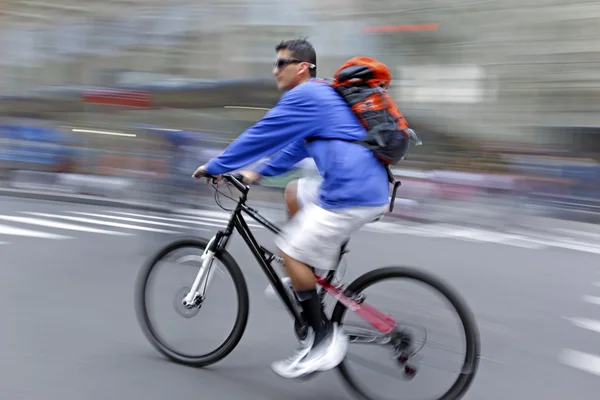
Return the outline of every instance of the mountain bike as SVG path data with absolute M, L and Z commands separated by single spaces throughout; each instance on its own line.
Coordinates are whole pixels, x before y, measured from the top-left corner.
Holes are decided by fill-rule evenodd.
M 272 264 L 276 262 L 282 263 L 281 258 L 257 242 L 244 217 L 244 213 L 273 233 L 278 234 L 281 229 L 246 204 L 250 187 L 242 182 L 242 176 L 238 174 L 226 174 L 222 176 L 223 182 L 236 188 L 240 194 L 226 227 L 219 231 L 209 240 L 195 237 L 178 238 L 167 244 L 153 255 L 140 270 L 136 281 L 135 304 L 138 321 L 146 338 L 157 351 L 174 362 L 195 367 L 205 367 L 220 361 L 234 350 L 243 336 L 249 316 L 249 298 L 247 285 L 240 267 L 226 249 L 234 230 L 238 232 L 250 250 L 294 321 L 294 331 L 299 340 L 304 340 L 308 333 L 308 327 L 293 291 L 287 290 Z M 330 320 L 340 325 L 348 336 L 351 344 L 382 346 L 388 349 L 404 378 L 411 379 L 418 373 L 418 368 L 412 361 L 423 346 L 418 346 L 414 333 L 405 328 L 407 323 L 398 321 L 370 305 L 366 300 L 364 290 L 380 282 L 391 279 L 400 279 L 418 282 L 435 290 L 453 307 L 462 325 L 465 341 L 465 350 L 460 373 L 450 388 L 437 399 L 442 400 L 460 399 L 470 387 L 478 368 L 480 355 L 480 343 L 478 330 L 473 314 L 465 302 L 455 290 L 438 278 L 426 272 L 408 267 L 391 266 L 372 270 L 360 276 L 349 284 L 335 282 L 336 271 L 329 271 L 324 277 L 315 273 L 323 303 L 327 294 L 336 300 Z M 207 300 L 206 291 L 211 278 L 213 260 L 217 259 L 232 277 L 237 295 L 237 317 L 232 329 L 221 345 L 206 354 L 194 355 L 183 354 L 170 348 L 160 336 L 149 318 L 146 297 L 146 289 L 149 276 L 156 265 L 170 254 L 184 247 L 190 247 L 202 250 L 202 255 L 197 261 L 199 269 L 192 285 L 177 293 L 173 303 L 177 312 L 186 317 L 196 315 Z M 378 398 L 358 383 L 344 360 L 337 368 L 346 384 L 361 398 L 370 400 Z M 365 321 L 368 328 L 343 322 L 348 309 Z M 340 259 L 347 251 L 347 241 L 340 251 Z

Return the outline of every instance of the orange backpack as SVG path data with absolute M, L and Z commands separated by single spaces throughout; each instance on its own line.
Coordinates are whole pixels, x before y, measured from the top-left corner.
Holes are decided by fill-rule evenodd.
M 367 131 L 367 136 L 358 143 L 372 150 L 380 161 L 387 165 L 395 165 L 406 157 L 411 137 L 421 144 L 416 135 L 409 127 L 406 120 L 387 91 L 391 81 L 391 73 L 387 66 L 381 62 L 370 57 L 358 56 L 352 58 L 346 62 L 336 71 L 332 85 L 339 94 L 348 104 Z

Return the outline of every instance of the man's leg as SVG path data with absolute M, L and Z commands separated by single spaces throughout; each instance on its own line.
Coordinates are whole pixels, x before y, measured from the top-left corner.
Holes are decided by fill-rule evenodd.
M 284 260 L 284 267 L 292 283 L 292 287 L 298 298 L 302 307 L 303 313 L 309 325 L 313 329 L 315 336 L 314 341 L 314 345 L 319 344 L 330 330 L 330 325 L 328 320 L 323 311 L 316 287 L 316 280 L 312 268 L 305 264 L 290 257 L 282 251 L 281 255 Z M 310 197 L 314 196 L 314 193 L 307 193 L 306 185 L 302 200 L 298 198 L 298 194 L 299 180 L 293 180 L 287 184 L 284 193 L 285 202 L 288 218 L 292 218 L 300 210 L 302 203 L 308 201 Z
M 307 346 L 291 358 L 273 363 L 271 368 L 282 377 L 295 378 L 318 371 L 322 371 L 333 368 L 343 360 L 348 347 L 348 339 L 340 328 L 328 320 L 322 310 L 315 277 L 311 267 L 315 266 L 320 269 L 336 268 L 340 246 L 353 229 L 353 217 L 340 213 L 325 210 L 313 203 L 305 203 L 284 228 L 282 234 L 277 236 L 275 241 L 281 252 L 288 275 L 291 279 L 293 289 L 299 300 L 303 310 L 303 314 L 313 333 L 307 340 Z
M 286 185 L 284 192 L 284 199 L 288 216 L 288 219 L 292 217 L 297 213 L 300 208 L 300 204 L 298 200 L 298 180 L 293 180 Z
M 331 324 L 323 311 L 319 295 L 317 291 L 316 280 L 313 270 L 307 265 L 299 261 L 292 258 L 283 252 L 284 266 L 288 275 L 291 279 L 293 289 L 300 303 L 307 322 L 314 332 L 314 339 L 313 346 L 320 344 L 323 340 L 331 331 Z

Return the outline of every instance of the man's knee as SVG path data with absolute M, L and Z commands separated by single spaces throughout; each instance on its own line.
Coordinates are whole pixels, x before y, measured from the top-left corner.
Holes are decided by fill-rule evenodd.
M 298 180 L 293 180 L 288 183 L 285 188 L 284 192 L 284 196 L 287 212 L 290 217 L 296 214 L 299 209 L 299 206 L 297 198 L 297 194 Z

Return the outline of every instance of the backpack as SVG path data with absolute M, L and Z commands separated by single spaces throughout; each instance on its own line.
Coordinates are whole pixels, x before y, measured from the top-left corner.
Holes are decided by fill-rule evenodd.
M 367 131 L 366 137 L 355 142 L 370 149 L 385 166 L 395 165 L 405 158 L 408 151 L 410 139 L 415 136 L 411 131 L 405 119 L 387 90 L 391 82 L 391 73 L 387 66 L 379 61 L 368 57 L 360 56 L 352 58 L 343 64 L 335 73 L 334 80 L 331 85 L 336 91 L 347 103 Z
M 335 73 L 333 82 L 328 82 L 350 107 L 367 131 L 366 137 L 354 142 L 370 149 L 379 160 L 385 165 L 388 175 L 389 182 L 394 185 L 390 205 L 390 213 L 393 209 L 396 193 L 401 182 L 395 180 L 389 166 L 396 165 L 407 156 L 410 141 L 413 140 L 417 146 L 422 144 L 418 135 L 408 125 L 406 120 L 387 91 L 391 81 L 391 73 L 387 66 L 381 62 L 372 58 L 363 56 L 357 56 L 346 61 Z

